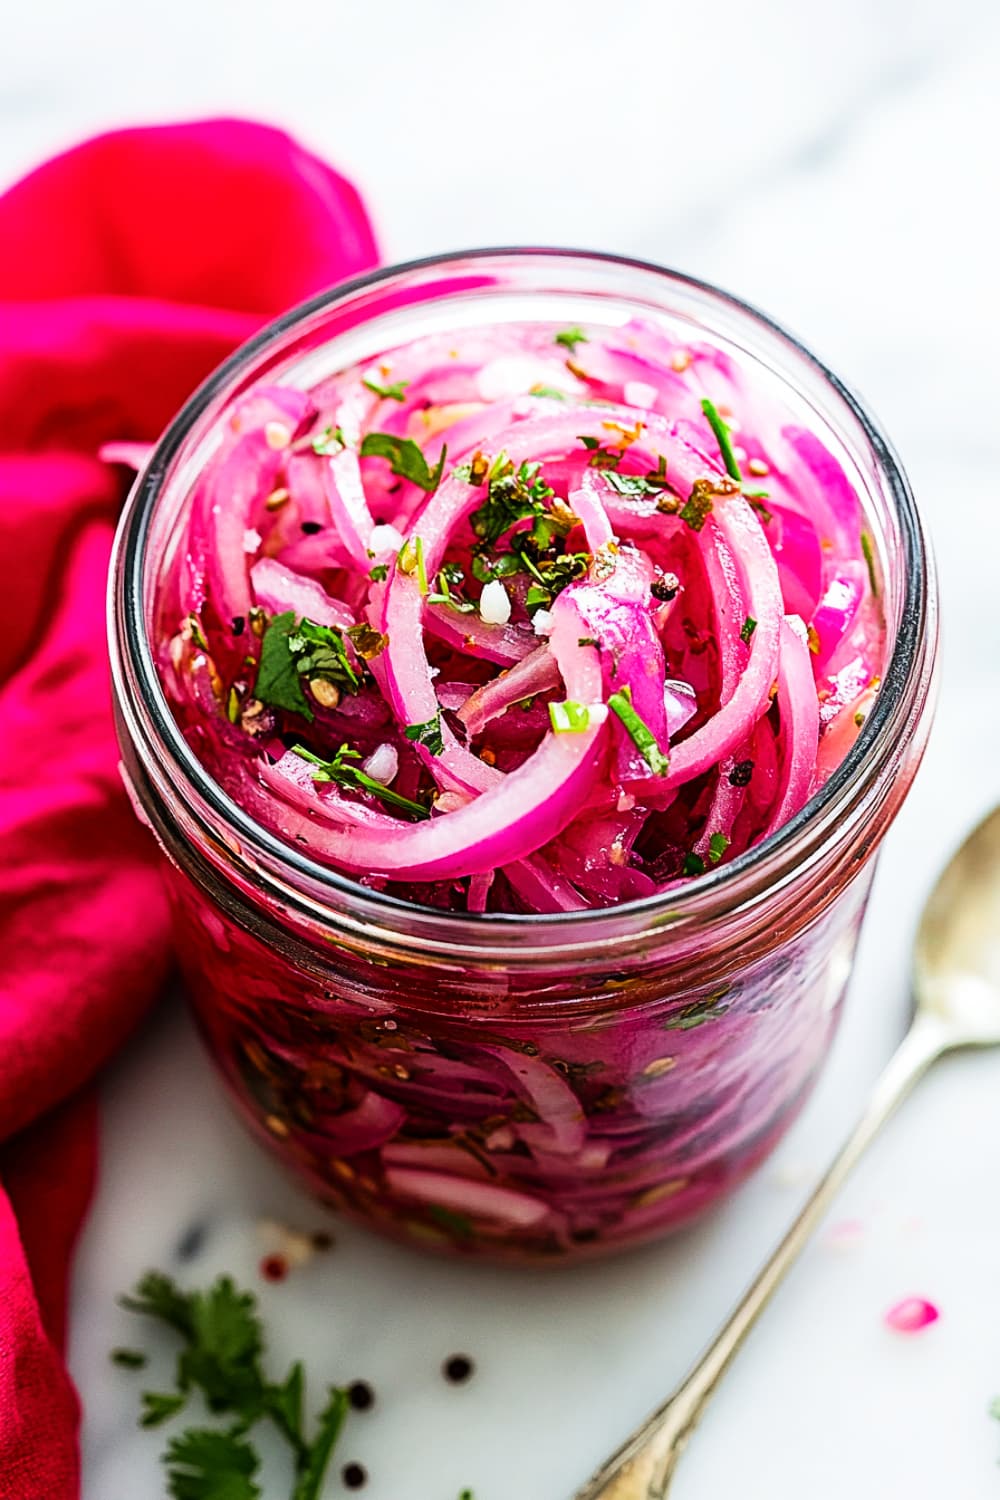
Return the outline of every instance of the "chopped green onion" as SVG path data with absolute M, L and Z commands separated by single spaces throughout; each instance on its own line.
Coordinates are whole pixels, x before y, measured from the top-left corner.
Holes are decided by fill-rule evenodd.
M 553 731 L 558 734 L 569 733 L 583 733 L 591 727 L 591 713 L 588 705 L 573 701 L 549 702 L 549 716 Z
M 874 598 L 879 598 L 879 587 L 872 541 L 871 537 L 867 531 L 862 531 L 860 538 L 861 548 L 867 567 L 872 594 Z
M 708 859 L 713 864 L 718 864 L 730 843 L 729 838 L 722 831 L 711 834 L 708 847 Z
M 742 475 L 734 454 L 729 429 L 711 400 L 704 398 L 701 403 L 704 414 L 716 438 L 726 471 L 735 481 L 742 482 Z
M 632 706 L 631 690 L 627 687 L 621 691 L 614 693 L 607 700 L 608 708 L 616 714 L 641 755 L 654 774 L 662 776 L 669 770 L 669 759 L 661 750 L 654 735 Z

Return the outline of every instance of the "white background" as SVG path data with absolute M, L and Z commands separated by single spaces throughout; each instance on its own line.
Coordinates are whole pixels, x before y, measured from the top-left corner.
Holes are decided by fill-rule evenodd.
M 5 8 L 0 43 L 0 182 L 83 134 L 114 124 L 227 111 L 285 123 L 362 184 L 389 259 L 483 243 L 558 242 L 646 256 L 721 282 L 787 322 L 868 398 L 901 451 L 937 543 L 946 624 L 942 705 L 925 768 L 885 851 L 845 1027 L 817 1096 L 774 1160 L 721 1214 L 669 1244 L 600 1268 L 535 1276 L 438 1266 L 354 1234 L 265 1299 L 279 1355 L 305 1354 L 316 1382 L 367 1374 L 380 1388 L 378 1412 L 353 1419 L 342 1453 L 370 1466 L 369 1500 L 450 1500 L 467 1484 L 480 1500 L 562 1500 L 683 1370 L 803 1197 L 905 1024 L 907 951 L 920 901 L 946 851 L 997 796 L 1000 505 L 997 251 L 1000 31 L 992 0 L 715 0 L 711 5 L 658 0 L 279 4 L 173 0 L 168 5 L 47 3 Z M 721 1391 L 674 1484 L 677 1500 L 881 1500 L 902 1495 L 983 1500 L 1000 1492 L 1000 1435 L 984 1412 L 1000 1381 L 1000 1057 L 946 1062 L 886 1135 L 757 1332 Z M 161 1494 L 156 1438 L 135 1432 L 135 1383 L 106 1365 L 107 1347 L 135 1335 L 112 1299 L 145 1265 L 173 1266 L 178 1241 L 196 1223 L 206 1231 L 191 1277 L 226 1268 L 251 1277 L 257 1254 L 253 1223 L 266 1214 L 313 1226 L 319 1217 L 248 1144 L 225 1112 L 180 1010 L 171 1006 L 127 1053 L 107 1085 L 103 1185 L 78 1262 L 72 1363 L 84 1397 L 85 1500 L 146 1500 Z M 940 1303 L 941 1322 L 909 1341 L 884 1330 L 885 1307 L 911 1291 Z M 445 1388 L 436 1373 L 441 1357 L 462 1346 L 479 1358 L 480 1376 L 461 1393 Z

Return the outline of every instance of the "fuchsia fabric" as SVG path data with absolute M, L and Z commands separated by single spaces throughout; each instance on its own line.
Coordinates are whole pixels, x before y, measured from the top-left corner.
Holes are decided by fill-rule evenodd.
M 0 1500 L 76 1500 L 78 1403 L 62 1362 L 68 1265 L 96 1172 L 95 1121 L 87 1084 L 125 1038 L 161 986 L 169 956 L 166 913 L 151 841 L 132 816 L 118 777 L 106 661 L 104 600 L 108 555 L 126 476 L 99 463 L 97 449 L 108 440 L 152 441 L 200 379 L 272 314 L 376 262 L 375 240 L 362 201 L 348 182 L 281 132 L 244 122 L 225 121 L 118 132 L 87 143 L 40 168 L 0 200 L 0 742 Z

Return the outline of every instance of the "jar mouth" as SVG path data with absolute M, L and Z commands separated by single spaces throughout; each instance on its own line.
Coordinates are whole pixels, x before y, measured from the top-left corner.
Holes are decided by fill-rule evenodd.
M 701 279 L 641 259 L 561 247 L 502 247 L 460 251 L 401 262 L 352 279 L 291 308 L 238 348 L 190 397 L 160 438 L 126 505 L 116 536 L 109 596 L 109 635 L 119 711 L 148 777 L 153 763 L 160 765 L 171 788 L 185 799 L 186 810 L 215 846 L 224 841 L 249 882 L 268 883 L 284 905 L 300 904 L 313 918 L 396 932 L 402 927 L 438 947 L 503 948 L 514 940 L 545 948 L 597 941 L 613 926 L 618 935 L 624 922 L 632 933 L 696 918 L 699 923 L 732 914 L 780 883 L 817 853 L 884 768 L 912 724 L 914 707 L 929 684 L 936 636 L 936 602 L 932 561 L 910 486 L 891 445 L 861 400 L 802 342 L 757 307 Z M 893 562 L 904 583 L 894 638 L 874 703 L 848 755 L 800 811 L 777 831 L 722 866 L 690 880 L 683 888 L 603 908 L 554 913 L 452 913 L 378 892 L 305 855 L 260 824 L 222 789 L 191 750 L 168 704 L 157 672 L 145 619 L 145 577 L 151 523 L 158 500 L 191 427 L 261 356 L 278 347 L 289 333 L 358 294 L 422 272 L 488 267 L 538 261 L 636 273 L 700 296 L 763 331 L 834 393 L 868 444 L 891 501 L 898 530 L 898 552 Z

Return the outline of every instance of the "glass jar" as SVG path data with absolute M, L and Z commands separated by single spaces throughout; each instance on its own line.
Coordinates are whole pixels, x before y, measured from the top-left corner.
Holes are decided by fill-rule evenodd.
M 165 850 L 180 960 L 206 1044 L 250 1127 L 332 1207 L 403 1239 L 465 1254 L 563 1260 L 605 1252 L 657 1235 L 717 1202 L 773 1148 L 807 1095 L 829 1046 L 849 975 L 878 847 L 908 789 L 930 729 L 936 639 L 933 571 L 908 485 L 891 450 L 865 409 L 813 355 L 759 313 L 714 288 L 646 264 L 569 252 L 524 250 L 463 254 L 388 269 L 341 287 L 280 319 L 244 347 L 195 394 L 162 439 L 133 492 L 120 527 L 112 579 L 112 653 L 118 726 L 133 805 Z M 314 387 L 331 374 L 394 344 L 464 326 L 512 321 L 615 324 L 637 315 L 725 349 L 820 435 L 857 488 L 877 547 L 889 644 L 882 688 L 853 748 L 817 796 L 771 839 L 667 896 L 561 916 L 457 915 L 401 902 L 351 882 L 278 839 L 228 798 L 195 758 L 163 698 L 150 647 L 162 582 L 178 554 L 194 489 L 231 405 L 258 380 Z

